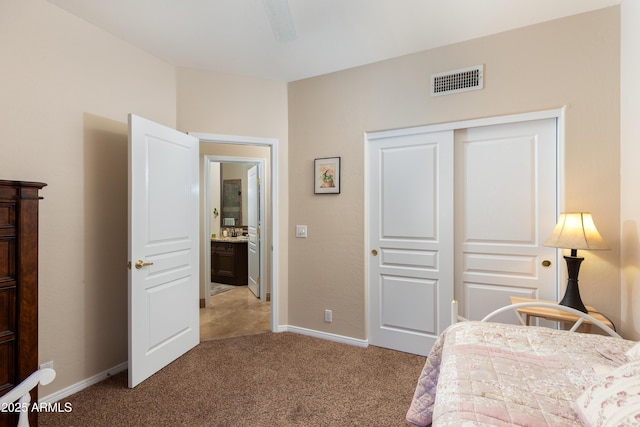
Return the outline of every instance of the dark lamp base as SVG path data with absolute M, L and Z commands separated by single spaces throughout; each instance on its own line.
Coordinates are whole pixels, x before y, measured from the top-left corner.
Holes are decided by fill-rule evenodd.
M 588 312 L 581 299 L 578 284 L 578 276 L 580 265 L 584 258 L 572 256 L 564 256 L 567 265 L 568 273 L 568 282 L 564 297 L 562 299 L 559 304 L 562 305 L 573 308 L 582 312 L 586 313 Z

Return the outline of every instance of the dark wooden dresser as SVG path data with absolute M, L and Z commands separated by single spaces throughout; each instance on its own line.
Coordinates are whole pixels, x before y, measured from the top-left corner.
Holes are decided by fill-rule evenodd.
M 32 373 L 38 369 L 38 219 L 39 191 L 47 184 L 35 182 L 13 181 L 0 180 L 0 396 L 5 394 Z M 18 420 L 12 414 L 0 413 L 0 426 L 15 426 Z M 30 425 L 37 425 L 37 412 L 32 412 L 29 417 Z M 32 393 L 32 402 L 37 402 L 37 387 Z
M 237 240 L 219 241 L 211 240 L 211 281 L 214 282 L 240 286 L 248 284 L 248 262 L 247 241 Z

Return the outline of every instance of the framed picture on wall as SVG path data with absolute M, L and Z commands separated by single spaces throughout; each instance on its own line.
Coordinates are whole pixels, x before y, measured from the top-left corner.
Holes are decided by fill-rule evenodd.
M 340 194 L 340 157 L 331 157 L 329 158 L 317 158 L 314 162 L 314 194 Z

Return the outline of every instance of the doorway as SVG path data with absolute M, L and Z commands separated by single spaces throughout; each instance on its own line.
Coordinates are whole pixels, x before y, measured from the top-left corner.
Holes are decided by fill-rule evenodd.
M 208 292 L 205 285 L 206 295 L 215 295 L 214 285 L 224 290 L 229 288 L 220 285 L 246 285 L 260 301 L 268 301 L 268 281 L 264 281 L 265 286 L 261 286 L 266 273 L 266 260 L 264 248 L 264 239 L 261 234 L 264 220 L 266 215 L 264 195 L 260 183 L 265 181 L 264 174 L 264 159 L 253 159 L 241 157 L 206 156 L 209 161 L 209 173 L 205 180 L 209 185 L 207 190 L 205 204 L 208 208 L 209 231 L 205 230 L 203 238 L 211 240 L 210 253 L 205 252 L 205 263 L 209 260 L 210 268 L 205 271 L 211 271 Z M 206 307 L 211 306 L 210 301 L 206 301 Z
M 201 183 L 203 196 L 201 201 L 203 209 L 201 228 L 204 238 L 201 251 L 202 265 L 202 274 L 201 295 L 206 305 L 210 305 L 210 296 L 209 287 L 211 266 L 210 261 L 211 248 L 210 237 L 212 233 L 208 219 L 213 212 L 208 189 L 211 162 L 234 163 L 248 163 L 261 164 L 263 185 L 261 208 L 263 212 L 260 231 L 261 249 L 260 277 L 262 288 L 260 292 L 262 301 L 266 301 L 268 294 L 270 307 L 269 320 L 269 330 L 274 331 L 278 330 L 278 234 L 277 230 L 278 206 L 277 174 L 278 170 L 278 140 L 271 138 L 262 138 L 209 134 L 191 133 L 200 140 L 200 155 L 202 163 Z
M 205 247 L 205 307 L 200 310 L 201 341 L 262 333 L 270 330 L 269 314 L 268 281 L 262 287 L 260 278 L 266 276 L 266 259 L 261 231 L 262 219 L 266 217 L 264 191 L 260 191 L 260 182 L 265 182 L 264 171 L 265 158 L 254 158 L 207 155 L 209 168 L 205 168 L 205 204 L 210 215 L 206 220 L 209 226 L 205 228 L 204 241 L 210 240 L 211 244 Z
M 267 277 L 268 266 L 265 247 L 268 239 L 268 227 L 261 227 L 267 220 L 267 204 L 265 200 L 266 186 L 261 192 L 256 182 L 269 182 L 265 178 L 265 159 L 244 157 L 205 155 L 204 175 L 205 211 L 204 240 L 212 243 L 204 246 L 204 258 L 205 272 L 210 274 L 205 279 L 205 306 L 210 306 L 211 289 L 207 289 L 207 283 L 216 282 L 236 285 L 245 283 L 259 300 L 266 301 L 269 294 L 269 280 L 260 280 Z M 223 271 L 217 271 L 218 258 L 225 264 Z M 220 280 L 215 280 L 216 272 L 220 274 Z M 247 182 L 252 178 L 255 182 Z M 214 249 L 221 246 L 220 251 Z

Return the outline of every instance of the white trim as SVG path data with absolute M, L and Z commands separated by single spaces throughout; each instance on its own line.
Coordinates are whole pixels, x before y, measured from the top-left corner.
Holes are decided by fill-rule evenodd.
M 524 113 L 503 116 L 475 119 L 453 122 L 413 127 L 379 131 L 365 132 L 365 138 L 371 140 L 430 132 L 434 132 L 445 131 L 503 124 L 537 120 L 551 118 L 564 118 L 565 107 L 557 109 Z
M 371 186 L 370 180 L 368 179 L 371 166 L 369 162 L 370 150 L 370 146 L 367 131 L 363 135 L 363 143 L 364 165 L 363 169 L 364 185 L 364 213 L 363 222 L 364 246 L 363 250 L 364 264 L 364 315 L 365 335 L 368 339 L 370 336 L 370 311 L 369 302 L 370 294 L 369 287 L 370 253 L 371 248 L 369 231 L 370 229 L 370 214 L 369 209 Z
M 269 138 L 245 136 L 217 134 L 194 132 L 188 132 L 188 134 L 200 139 L 201 142 L 208 142 L 226 144 L 248 145 L 277 147 L 278 139 L 274 138 Z
M 202 249 L 204 252 L 204 279 L 205 287 L 204 291 L 205 307 L 210 307 L 211 293 L 211 279 L 210 275 L 211 267 L 210 252 L 211 250 L 210 239 L 203 238 Z M 211 194 L 210 182 L 211 168 L 211 161 L 206 154 L 203 159 L 202 169 L 203 171 L 203 179 L 202 194 L 209 195 Z M 204 210 L 203 214 L 204 220 L 204 236 L 211 236 L 211 205 L 210 196 L 205 196 L 203 206 L 200 207 Z
M 248 145 L 269 147 L 271 151 L 271 163 L 270 167 L 271 183 L 271 205 L 270 220 L 268 227 L 272 237 L 271 256 L 271 275 L 270 279 L 271 305 L 271 331 L 275 332 L 278 331 L 279 307 L 278 283 L 279 275 L 278 264 L 279 266 L 279 232 L 278 228 L 279 208 L 278 175 L 279 171 L 278 166 L 278 139 L 255 137 L 188 132 L 189 134 L 199 139 L 201 143 L 213 143 L 243 145 Z M 270 250 L 267 246 L 266 250 Z
M 278 332 L 290 332 L 302 335 L 309 336 L 330 341 L 351 345 L 364 348 L 369 346 L 368 340 L 363 340 L 325 332 L 294 326 L 287 325 L 279 328 Z
M 38 400 L 39 403 L 54 403 L 65 398 L 83 390 L 104 380 L 128 369 L 128 362 L 124 362 L 104 371 L 70 386 L 56 392 L 40 398 Z
M 557 126 L 557 147 L 556 158 L 557 156 L 556 175 L 557 184 L 556 193 L 557 197 L 556 204 L 556 216 L 564 211 L 565 191 L 565 176 L 564 172 L 565 156 L 565 121 L 566 107 L 562 107 L 558 112 L 556 124 Z M 557 268 L 556 287 L 556 296 L 555 300 L 559 301 L 564 291 L 561 291 L 562 277 L 567 268 Z M 559 266 L 563 264 L 561 257 L 562 251 L 558 250 L 556 256 L 555 265 Z

